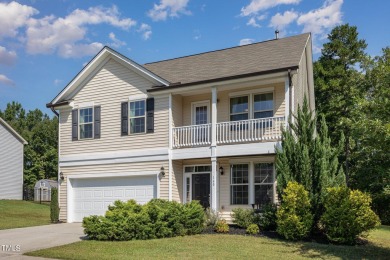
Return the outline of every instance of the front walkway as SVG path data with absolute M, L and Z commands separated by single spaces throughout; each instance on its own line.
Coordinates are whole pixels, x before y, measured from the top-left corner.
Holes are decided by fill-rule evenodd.
M 79 241 L 85 237 L 81 223 L 66 223 L 62 224 L 56 224 L 23 228 L 0 230 L 0 258 L 5 259 L 5 258 L 20 259 L 27 259 L 28 257 L 24 256 L 20 256 L 24 253 L 31 251 L 63 245 Z M 35 257 L 30 259 L 36 259 Z

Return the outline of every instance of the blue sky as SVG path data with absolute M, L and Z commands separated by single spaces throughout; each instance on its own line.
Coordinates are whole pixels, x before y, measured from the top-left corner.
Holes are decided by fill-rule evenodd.
M 45 108 L 45 104 L 51 101 L 97 52 L 106 44 L 140 64 L 144 63 L 266 40 L 273 38 L 275 29 L 279 30 L 282 37 L 290 36 L 304 32 L 312 32 L 314 39 L 314 58 L 318 57 L 322 43 L 326 40 L 326 36 L 334 26 L 345 23 L 357 26 L 361 38 L 366 39 L 368 46 L 367 52 L 372 56 L 379 55 L 383 47 L 390 45 L 390 34 L 388 30 L 390 23 L 390 0 L 240 0 L 231 1 L 203 0 L 158 0 L 142 1 L 138 0 L 116 1 L 35 0 L 17 1 L 0 1 L 0 109 L 4 110 L 8 102 L 18 101 L 28 110 L 38 108 L 51 115 L 51 111 Z

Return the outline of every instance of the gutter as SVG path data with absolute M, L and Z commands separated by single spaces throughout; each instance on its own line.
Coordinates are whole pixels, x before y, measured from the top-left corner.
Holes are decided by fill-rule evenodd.
M 162 86 L 156 86 L 152 87 L 152 89 L 147 90 L 148 93 L 162 91 L 169 89 L 173 89 L 190 86 L 204 84 L 222 81 L 227 80 L 238 79 L 248 77 L 258 76 L 275 73 L 288 71 L 296 70 L 300 67 L 298 66 L 290 66 L 292 67 L 288 67 L 269 70 L 251 73 L 237 75 L 218 78 L 187 83 L 181 84 L 180 82 L 176 83 L 172 83 L 168 86 L 160 87 Z
M 55 109 L 55 107 L 64 106 L 62 105 L 67 105 L 71 102 L 69 101 L 64 101 L 54 104 L 50 103 L 46 104 L 46 107 L 51 109 L 51 110 L 58 118 L 59 114 Z

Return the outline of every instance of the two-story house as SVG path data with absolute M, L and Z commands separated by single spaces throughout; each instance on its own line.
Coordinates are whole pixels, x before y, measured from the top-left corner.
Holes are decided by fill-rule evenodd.
M 144 203 L 153 198 L 161 198 L 184 203 L 198 199 L 204 207 L 210 207 L 229 220 L 232 209 L 238 207 L 249 208 L 253 206 L 276 201 L 275 161 L 275 147 L 281 140 L 281 129 L 306 95 L 313 110 L 314 99 L 311 34 L 302 35 L 272 40 L 140 65 L 108 47 L 104 47 L 47 106 L 59 115 L 59 189 L 60 219 L 69 222 L 79 222 L 85 216 L 93 214 L 104 214 L 109 204 L 116 200 L 134 199 L 140 203 Z

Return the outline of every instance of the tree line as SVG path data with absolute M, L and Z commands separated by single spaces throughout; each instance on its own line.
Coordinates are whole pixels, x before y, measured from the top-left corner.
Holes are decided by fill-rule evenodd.
M 38 180 L 46 178 L 57 179 L 58 151 L 57 153 L 58 137 L 58 118 L 54 117 L 50 118 L 47 114 L 44 114 L 40 109 L 31 110 L 27 112 L 20 103 L 16 102 L 7 103 L 7 106 L 4 111 L 0 110 L 0 117 L 4 119 L 7 123 L 25 139 L 28 143 L 24 148 L 24 184 L 29 187 L 33 187 Z

